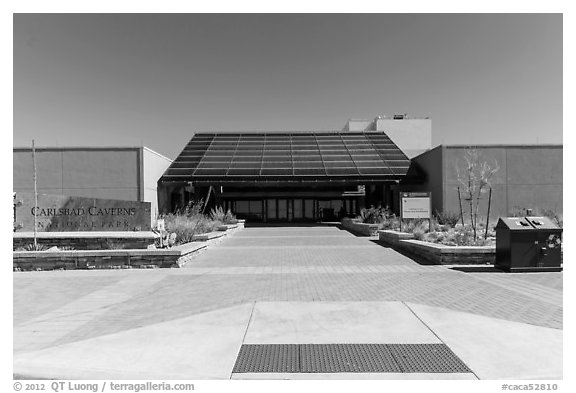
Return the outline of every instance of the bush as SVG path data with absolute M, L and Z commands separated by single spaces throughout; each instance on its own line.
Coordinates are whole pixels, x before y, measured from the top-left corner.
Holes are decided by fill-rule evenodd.
M 215 208 L 211 209 L 210 218 L 213 220 L 217 221 L 224 222 L 224 221 L 226 214 L 222 208 L 223 207 L 218 206 Z
M 228 224 L 237 224 L 238 222 L 237 218 L 236 217 L 231 211 L 232 210 L 228 209 L 224 217 L 223 223 Z
M 460 213 L 456 213 L 448 211 L 444 211 L 442 212 L 436 211 L 434 215 L 435 218 L 439 225 L 448 225 L 451 227 L 455 227 L 461 219 Z
M 193 241 L 193 235 L 215 231 L 214 230 L 223 223 L 213 220 L 203 215 L 198 215 L 191 217 L 187 217 L 186 215 L 170 214 L 165 217 L 165 225 L 168 232 L 176 234 L 176 243 L 181 244 Z
M 394 216 L 394 217 L 386 219 L 386 221 L 382 222 L 381 227 L 381 229 L 388 230 L 399 230 L 400 228 L 400 223 L 399 219 Z
M 111 239 L 106 239 L 105 242 L 107 249 L 113 250 L 117 250 L 124 249 L 125 247 L 124 241 Z
M 429 227 L 428 220 L 424 220 L 412 219 L 411 220 L 405 221 L 402 226 L 402 231 L 407 233 L 411 233 L 413 234 L 415 230 L 421 231 L 425 233 L 426 232 L 428 231 Z
M 365 208 L 361 209 L 359 219 L 360 219 L 362 223 L 373 224 L 378 224 L 382 223 L 385 219 L 385 218 L 380 210 L 372 207 L 368 209 Z
M 412 232 L 413 235 L 415 240 L 424 240 L 425 234 L 423 227 L 419 226 L 415 228 L 414 228 Z
M 465 227 L 460 226 L 449 230 L 445 232 L 433 232 L 425 234 L 424 239 L 422 240 L 434 243 L 450 246 L 479 246 L 490 245 L 494 243 L 494 239 L 492 238 L 485 239 L 481 236 L 474 240 L 473 228 L 469 225 L 463 226 Z
M 35 247 L 34 243 L 30 243 L 30 244 L 25 245 L 27 246 L 17 248 L 16 251 L 44 251 L 48 248 L 47 247 L 38 243 Z
M 232 224 L 237 222 L 236 218 L 229 209 L 225 214 L 221 207 L 217 207 L 211 210 L 209 215 L 202 214 L 203 201 L 190 202 L 184 209 L 179 209 L 176 213 L 168 214 L 162 217 L 165 221 L 165 228 L 168 233 L 175 234 L 176 240 L 176 244 L 181 244 L 193 241 L 194 235 L 211 232 L 217 230 L 223 223 Z
M 236 217 L 231 211 L 229 208 L 226 213 L 224 211 L 222 207 L 218 206 L 215 208 L 211 209 L 210 218 L 215 221 L 230 225 L 231 224 L 236 224 L 238 221 Z

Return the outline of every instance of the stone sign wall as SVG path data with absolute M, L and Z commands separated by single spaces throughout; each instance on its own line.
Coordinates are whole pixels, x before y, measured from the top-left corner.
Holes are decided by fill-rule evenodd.
M 34 216 L 36 216 L 37 231 L 46 232 L 93 231 L 151 231 L 151 204 L 147 202 L 116 200 L 41 194 L 38 195 L 38 205 L 34 206 L 34 193 L 17 193 L 15 197 L 15 226 L 17 232 L 34 232 Z

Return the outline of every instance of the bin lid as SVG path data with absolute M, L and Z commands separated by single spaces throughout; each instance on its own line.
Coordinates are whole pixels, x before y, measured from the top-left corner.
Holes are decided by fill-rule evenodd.
M 506 228 L 512 231 L 532 231 L 536 229 L 532 226 L 530 222 L 524 217 L 500 217 L 498 222 L 495 228 Z
M 539 230 L 546 229 L 560 229 L 550 218 L 546 217 L 526 217 L 526 218 L 535 228 Z

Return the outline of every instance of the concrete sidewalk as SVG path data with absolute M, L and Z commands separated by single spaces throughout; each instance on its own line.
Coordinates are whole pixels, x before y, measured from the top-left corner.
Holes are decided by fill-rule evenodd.
M 562 379 L 562 331 L 499 320 L 438 308 L 400 302 L 258 302 L 245 304 L 175 320 L 35 351 L 17 354 L 14 359 L 14 373 L 25 377 L 69 379 L 287 379 L 554 379 Z M 471 374 L 382 373 L 378 374 L 349 373 L 315 374 L 232 374 L 233 369 L 241 344 L 299 344 L 315 344 L 337 343 L 410 344 L 425 344 L 444 343 L 471 369 Z

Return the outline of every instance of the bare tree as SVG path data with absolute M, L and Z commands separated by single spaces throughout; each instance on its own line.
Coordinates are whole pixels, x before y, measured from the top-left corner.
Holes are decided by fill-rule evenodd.
M 500 169 L 498 164 L 495 160 L 494 165 L 489 165 L 486 161 L 482 161 L 479 151 L 474 148 L 467 148 L 464 158 L 465 162 L 462 168 L 456 167 L 458 182 L 463 186 L 464 190 L 465 199 L 468 203 L 470 211 L 470 219 L 475 241 L 477 237 L 477 228 L 479 208 L 482 195 L 488 191 L 491 185 L 492 176 Z

